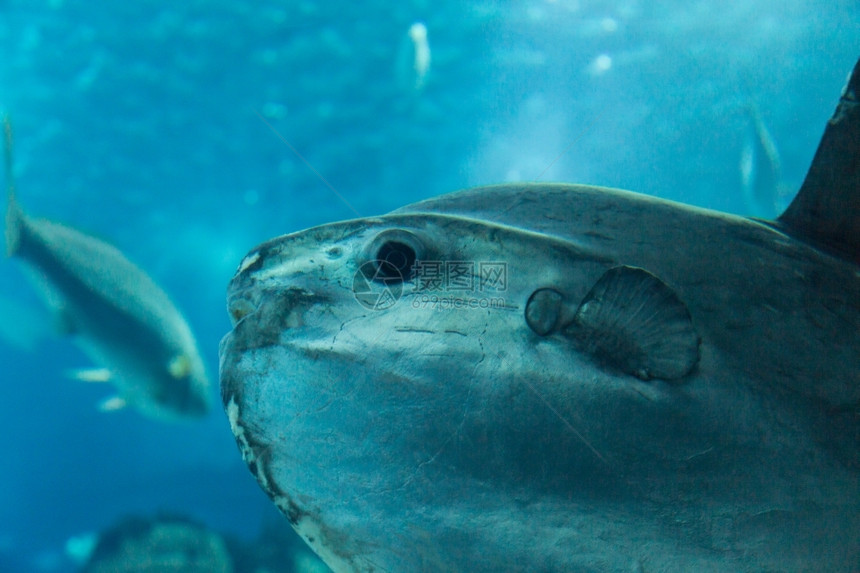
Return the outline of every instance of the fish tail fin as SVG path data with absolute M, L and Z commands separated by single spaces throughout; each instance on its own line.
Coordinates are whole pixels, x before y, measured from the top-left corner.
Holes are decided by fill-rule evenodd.
M 13 166 L 13 134 L 11 122 L 7 114 L 2 118 L 4 135 L 4 153 L 7 189 L 7 208 L 5 220 L 5 239 L 7 256 L 14 256 L 19 249 L 21 240 L 22 228 L 24 224 L 24 217 L 16 199 Z

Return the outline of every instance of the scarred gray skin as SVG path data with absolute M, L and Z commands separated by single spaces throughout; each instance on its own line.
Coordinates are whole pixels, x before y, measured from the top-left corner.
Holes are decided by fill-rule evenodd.
M 698 568 L 721 570 L 799 569 L 825 564 L 834 571 L 860 559 L 857 417 L 837 410 L 860 401 L 860 275 L 855 265 L 825 254 L 760 223 L 607 189 L 537 185 L 477 189 L 444 198 L 444 209 L 474 215 L 482 202 L 496 210 L 498 225 L 454 215 L 406 213 L 330 225 L 276 239 L 254 250 L 231 285 L 230 296 L 257 308 L 239 321 L 221 346 L 222 396 L 244 456 L 263 486 L 315 550 L 337 571 L 497 571 L 519 562 L 524 570 L 647 570 Z M 671 286 L 688 307 L 701 341 L 701 359 L 693 373 L 680 381 L 640 380 L 580 354 L 566 338 L 533 334 L 523 318 L 525 304 L 534 289 L 552 286 L 575 306 L 607 268 L 618 263 L 646 268 Z M 429 260 L 507 262 L 506 309 L 440 309 L 413 307 L 422 294 L 408 291 L 390 310 L 369 310 L 355 302 L 352 280 L 376 234 L 391 228 L 411 230 L 433 254 Z M 512 220 L 543 235 L 503 225 Z M 443 205 L 416 205 L 422 211 Z
M 406 207 L 386 216 L 332 224 L 277 238 L 256 248 L 244 259 L 229 288 L 229 305 L 235 325 L 221 345 L 222 399 L 242 454 L 260 484 L 307 542 L 336 571 L 362 572 L 465 571 L 854 571 L 860 564 L 860 270 L 853 255 L 834 254 L 834 234 L 813 243 L 799 238 L 798 216 L 779 224 L 750 220 L 611 189 L 570 185 L 530 184 L 471 189 Z M 549 287 L 561 293 L 566 321 L 606 270 L 621 264 L 645 269 L 671 288 L 688 310 L 700 343 L 698 360 L 689 374 L 675 380 L 641 379 L 588 352 L 558 331 L 542 337 L 528 326 L 523 312 L 535 290 Z M 382 231 L 409 232 L 421 260 L 506 262 L 507 284 L 502 308 L 443 308 L 426 305 L 408 281 L 397 304 L 385 310 L 368 310 L 356 302 L 352 288 L 356 272 L 378 252 Z

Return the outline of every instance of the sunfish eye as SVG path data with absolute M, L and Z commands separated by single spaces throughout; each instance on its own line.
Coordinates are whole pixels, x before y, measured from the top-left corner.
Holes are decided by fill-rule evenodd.
M 368 278 L 377 281 L 389 282 L 394 281 L 410 281 L 414 275 L 416 262 L 422 258 L 424 251 L 422 243 L 413 233 L 398 229 L 383 231 L 368 245 L 367 256 L 373 264 L 374 274 Z
M 389 279 L 401 278 L 405 281 L 412 279 L 413 267 L 417 258 L 417 254 L 411 246 L 401 242 L 395 241 L 389 241 L 382 244 L 376 253 L 376 257 L 379 273 L 382 278 Z

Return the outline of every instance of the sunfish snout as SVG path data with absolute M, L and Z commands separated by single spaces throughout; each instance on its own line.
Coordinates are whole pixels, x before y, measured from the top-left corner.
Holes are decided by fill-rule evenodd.
M 290 271 L 281 264 L 289 261 L 289 253 L 286 257 L 282 255 L 283 249 L 279 248 L 276 239 L 252 251 L 242 260 L 234 276 L 228 285 L 227 302 L 229 316 L 234 327 L 247 316 L 257 311 L 265 298 L 272 294 L 276 295 L 281 286 L 285 286 L 289 279 Z
M 278 344 L 281 340 L 282 335 L 303 325 L 305 313 L 324 302 L 325 298 L 313 292 L 297 287 L 263 288 L 245 288 L 229 297 L 228 309 L 234 326 L 233 335 L 238 346 L 244 349 L 256 348 Z

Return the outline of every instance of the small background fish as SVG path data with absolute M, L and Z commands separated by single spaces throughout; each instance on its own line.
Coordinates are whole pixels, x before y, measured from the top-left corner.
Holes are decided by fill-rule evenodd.
M 784 179 L 782 160 L 776 143 L 767 126 L 757 105 L 750 103 L 743 108 L 749 120 L 749 126 L 744 137 L 740 163 L 740 173 L 744 199 L 750 214 L 757 217 L 772 218 L 781 213 L 788 205 L 795 192 Z
M 130 406 L 154 418 L 197 418 L 209 412 L 210 385 L 190 328 L 163 290 L 143 271 L 132 263 L 115 247 L 73 228 L 47 220 L 28 217 L 18 204 L 13 176 L 12 127 L 8 117 L 3 119 L 8 187 L 5 234 L 7 255 L 24 261 L 35 285 L 53 314 L 57 332 L 72 336 L 99 367 L 94 369 L 76 371 L 75 377 L 86 382 L 112 382 L 119 391 L 118 395 L 104 400 L 100 407 L 107 412 Z

